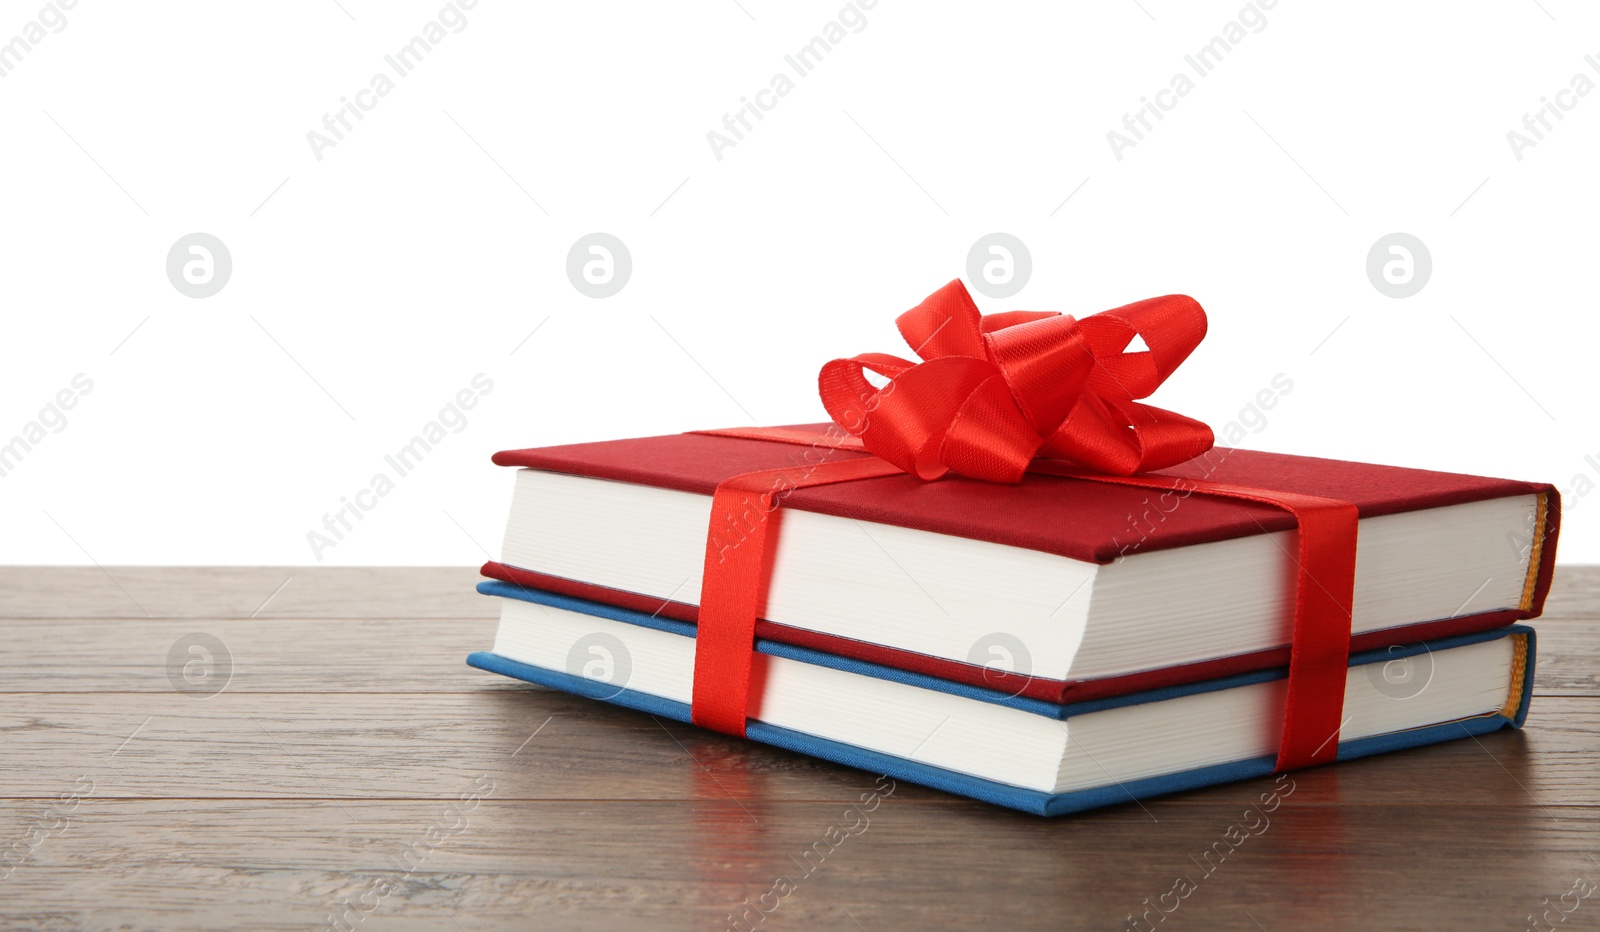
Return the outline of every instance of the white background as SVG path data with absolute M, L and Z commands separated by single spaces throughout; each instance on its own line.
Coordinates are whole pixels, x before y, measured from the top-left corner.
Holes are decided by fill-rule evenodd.
M 1029 245 L 1035 271 L 1018 296 L 979 305 L 1087 313 L 1171 291 L 1193 294 L 1210 312 L 1210 337 L 1153 401 L 1223 427 L 1279 372 L 1295 387 L 1240 446 L 1574 484 L 1600 481 L 1600 438 L 1594 428 L 1597 93 L 1581 100 L 1540 144 L 1515 158 L 1505 134 L 1573 78 L 1600 49 L 1600 12 L 1571 0 L 1485 4 L 1281 3 L 1120 162 L 1105 137 L 1242 9 L 1238 2 L 945 5 L 884 0 L 738 145 L 715 158 L 705 136 L 839 13 L 840 3 L 713 0 L 692 4 L 533 4 L 486 0 L 319 162 L 305 136 L 439 12 L 438 0 L 143 5 L 84 0 L 1 81 L 0 444 L 81 372 L 95 384 L 67 420 L 0 479 L 0 561 L 13 563 L 300 564 L 317 562 L 306 538 L 480 371 L 495 383 L 469 418 L 322 560 L 326 564 L 474 564 L 498 548 L 512 477 L 488 462 L 496 449 L 727 426 L 823 420 L 813 379 L 825 359 L 870 350 L 903 353 L 892 318 L 964 270 L 975 239 L 1004 230 Z M 608 300 L 581 296 L 565 276 L 568 247 L 592 230 L 620 237 L 633 255 L 632 280 Z M 166 278 L 168 248 L 195 230 L 217 235 L 232 252 L 233 277 L 213 298 L 186 298 Z M 1419 236 L 1434 259 L 1427 287 L 1405 300 L 1382 296 L 1365 274 L 1368 248 L 1395 230 Z M 1560 555 L 1565 562 L 1600 561 L 1600 497 L 1569 492 Z M 41 3 L 0 1 L 0 42 L 20 33 Z

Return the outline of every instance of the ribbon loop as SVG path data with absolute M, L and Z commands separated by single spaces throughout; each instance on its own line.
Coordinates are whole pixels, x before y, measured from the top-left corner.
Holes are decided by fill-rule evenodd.
M 915 364 L 877 353 L 827 363 L 818 377 L 821 396 L 835 423 L 861 438 L 867 450 L 926 480 L 952 473 L 992 481 L 1017 483 L 1035 456 L 1046 456 L 1117 476 L 1172 466 L 1209 450 L 1214 440 L 1209 427 L 1194 419 L 1136 402 L 1152 393 L 1186 359 L 1206 333 L 1205 314 L 1193 299 L 1180 295 L 1149 299 L 1080 320 L 1053 312 L 1019 311 L 983 316 L 960 280 L 954 280 L 896 319 L 900 332 L 923 363 Z M 882 389 L 873 388 L 861 372 L 865 367 L 891 379 Z M 1144 340 L 1145 349 L 1127 352 L 1135 338 Z

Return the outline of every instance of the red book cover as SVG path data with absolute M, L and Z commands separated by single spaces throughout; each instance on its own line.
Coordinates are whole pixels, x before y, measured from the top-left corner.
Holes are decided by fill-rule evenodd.
M 799 489 L 784 497 L 783 507 L 1005 544 L 1104 565 L 1126 552 L 1167 549 L 1294 528 L 1294 519 L 1283 510 L 1246 501 L 1195 494 L 1157 521 L 1140 520 L 1157 494 L 1148 489 L 1029 473 L 1017 486 L 951 476 L 929 483 L 908 474 Z M 1362 518 L 1520 495 L 1540 496 L 1533 555 L 1521 602 L 1515 609 L 1454 617 L 1355 635 L 1352 651 L 1489 629 L 1539 615 L 1551 580 L 1559 518 L 1559 494 L 1547 484 L 1217 447 L 1197 458 L 1153 474 L 1339 499 L 1356 505 Z M 721 481 L 749 472 L 868 456 L 862 452 L 708 434 L 693 433 L 507 451 L 494 455 L 494 463 L 666 488 L 710 496 Z M 1080 701 L 1286 664 L 1287 647 L 1091 681 L 1062 681 L 1015 677 L 973 665 L 761 621 L 756 636 L 961 682 L 997 688 L 1053 702 Z M 693 622 L 698 608 L 489 561 L 482 569 L 485 576 Z M 794 427 L 796 435 L 820 435 L 829 425 Z

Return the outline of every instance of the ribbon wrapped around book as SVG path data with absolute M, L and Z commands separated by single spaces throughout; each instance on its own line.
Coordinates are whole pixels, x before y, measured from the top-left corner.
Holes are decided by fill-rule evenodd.
M 1187 461 L 1213 447 L 1213 432 L 1202 422 L 1138 401 L 1152 393 L 1191 353 L 1207 332 L 1204 311 L 1191 297 L 1177 295 L 1150 299 L 1078 320 L 1055 312 L 1021 311 L 982 316 L 959 279 L 940 289 L 896 320 L 902 335 L 923 363 L 874 352 L 828 362 L 818 376 L 824 406 L 844 433 L 819 435 L 778 428 L 719 430 L 705 433 L 874 454 L 743 474 L 721 482 L 713 495 L 696 644 L 691 717 L 697 725 L 737 736 L 746 734 L 755 625 L 767 566 L 768 516 L 793 489 L 906 474 L 932 481 L 951 473 L 971 479 L 1013 483 L 1032 473 L 1248 500 L 1284 509 L 1296 519 L 1295 589 L 1285 705 L 1276 769 L 1282 772 L 1337 759 L 1350 638 L 1358 514 L 1356 505 L 1332 499 L 1145 473 Z M 879 388 L 865 379 L 865 369 L 889 379 Z M 732 525 L 742 530 L 733 545 L 722 532 Z

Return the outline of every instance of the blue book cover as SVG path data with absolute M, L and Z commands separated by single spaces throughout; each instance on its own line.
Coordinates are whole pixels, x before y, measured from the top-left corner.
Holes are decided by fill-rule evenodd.
M 1038 815 L 1060 815 L 1188 789 L 1271 775 L 1276 757 L 1268 755 L 1054 794 L 980 777 L 750 719 L 746 732 L 750 739 L 879 774 Z M 1516 626 L 1350 655 L 1350 665 L 1389 664 L 1406 658 L 1512 637 L 1516 651 L 1508 700 L 1499 712 L 1340 741 L 1338 755 L 1341 761 L 1521 726 L 1527 715 L 1532 689 L 1535 638 L 1532 628 Z M 758 638 L 754 646 L 758 653 L 1015 709 L 1061 721 L 1096 712 L 1285 679 L 1286 669 L 1273 669 L 1086 702 L 1057 704 L 957 683 Z M 687 723 L 691 721 L 688 703 L 551 668 L 524 663 L 488 651 L 469 655 L 468 664 L 484 670 Z M 477 587 L 486 595 L 522 601 L 693 638 L 694 625 L 611 606 L 497 581 L 487 581 Z

